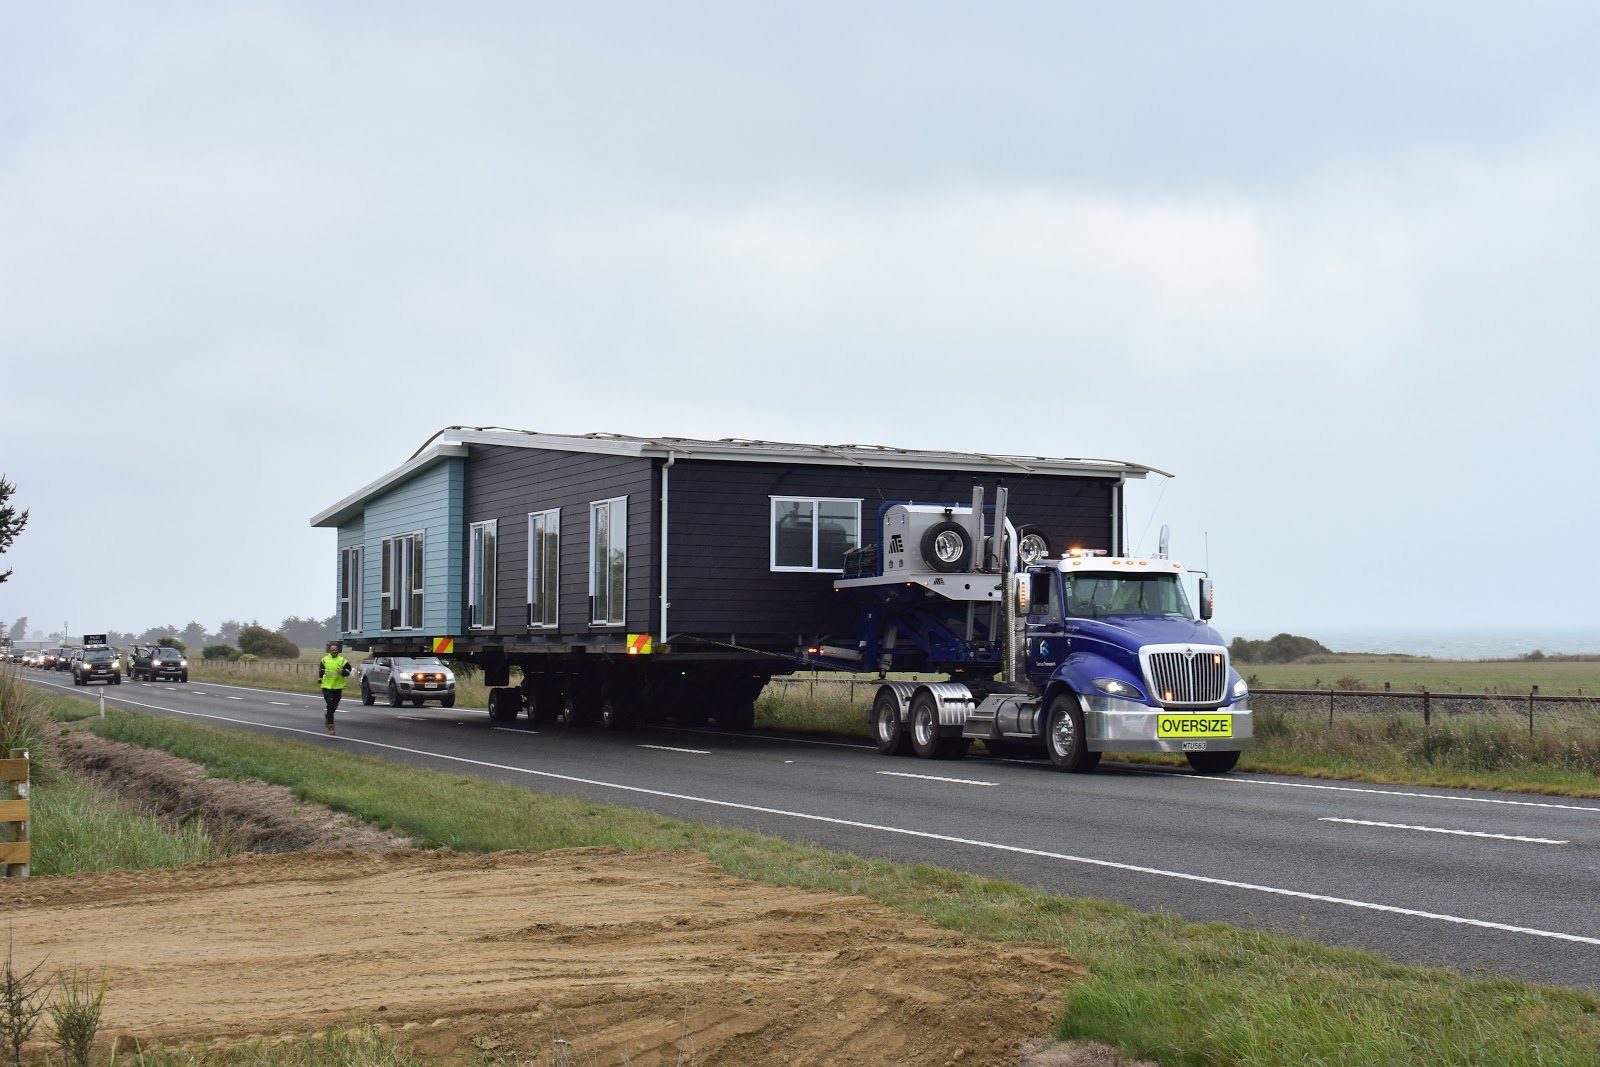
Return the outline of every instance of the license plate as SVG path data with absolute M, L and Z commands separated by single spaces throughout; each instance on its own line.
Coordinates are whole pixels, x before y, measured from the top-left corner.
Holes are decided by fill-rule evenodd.
M 1232 734 L 1232 715 L 1184 714 L 1163 714 L 1158 716 L 1156 737 L 1161 738 L 1229 738 Z
M 428 682 L 430 683 L 424 683 L 422 687 L 426 689 L 435 689 L 439 687 L 439 683 Z

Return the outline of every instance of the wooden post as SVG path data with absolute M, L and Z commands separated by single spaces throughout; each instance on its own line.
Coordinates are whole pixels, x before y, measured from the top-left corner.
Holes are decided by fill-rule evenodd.
M 1423 713 L 1425 728 L 1431 724 L 1431 698 L 1428 690 L 1425 686 L 1422 691 L 1423 697 Z
M 1536 684 L 1532 686 L 1528 699 L 1529 735 L 1531 740 L 1534 735 L 1534 711 L 1535 699 L 1540 688 Z
M 5 827 L 5 833 L 0 838 L 0 866 L 6 876 L 25 877 L 29 875 L 30 844 L 29 839 L 29 751 L 12 749 L 9 758 L 0 760 L 0 827 Z
M 1330 688 L 1329 693 L 1329 713 L 1328 724 L 1331 730 L 1334 724 L 1334 690 Z

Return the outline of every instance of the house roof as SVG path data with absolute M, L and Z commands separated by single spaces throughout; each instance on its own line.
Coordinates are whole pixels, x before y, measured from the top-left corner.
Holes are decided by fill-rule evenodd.
M 310 519 L 312 527 L 336 527 L 355 515 L 370 499 L 446 458 L 464 456 L 470 444 L 683 460 L 704 460 L 947 470 L 1015 476 L 1036 474 L 1085 477 L 1142 478 L 1149 474 L 1172 476 L 1160 469 L 1118 460 L 1014 455 L 918 449 L 868 444 L 823 445 L 736 438 L 714 440 L 668 437 L 649 438 L 610 433 L 567 435 L 493 427 L 448 426 L 432 435 L 404 464 Z

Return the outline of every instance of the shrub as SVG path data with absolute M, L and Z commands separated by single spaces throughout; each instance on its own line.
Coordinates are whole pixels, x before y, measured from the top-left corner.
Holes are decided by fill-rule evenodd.
M 238 646 L 242 652 L 253 654 L 259 658 L 274 659 L 296 659 L 300 653 L 299 647 L 281 635 L 256 625 L 243 627 L 238 638 Z
M 1230 645 L 1230 655 L 1235 661 L 1257 663 L 1289 663 L 1309 656 L 1331 654 L 1331 650 L 1313 639 L 1286 633 L 1281 633 L 1266 641 L 1254 641 L 1236 637 Z
M 214 644 L 204 647 L 202 654 L 203 658 L 208 661 L 230 661 L 238 659 L 242 654 L 239 650 L 225 644 Z

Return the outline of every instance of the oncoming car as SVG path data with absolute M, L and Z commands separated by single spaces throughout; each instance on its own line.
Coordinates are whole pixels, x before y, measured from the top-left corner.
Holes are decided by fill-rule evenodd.
M 452 671 L 435 656 L 409 657 L 375 656 L 364 661 L 361 666 L 361 698 L 364 705 L 373 705 L 380 694 L 386 696 L 391 707 L 397 707 L 407 700 L 414 706 L 420 706 L 427 700 L 437 700 L 442 708 L 454 707 L 456 695 L 456 681 Z
M 135 648 L 135 655 L 129 670 L 130 677 L 136 681 L 141 680 L 152 681 L 165 678 L 187 683 L 189 679 L 188 664 L 184 653 L 175 648 L 160 646 L 141 646 Z
M 116 652 L 108 647 L 90 647 L 83 650 L 80 656 L 73 661 L 72 670 L 73 684 L 83 687 L 93 681 L 100 681 L 110 684 L 120 684 L 122 680 L 120 660 Z

